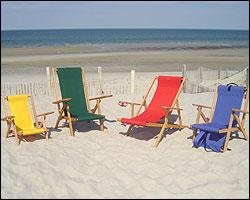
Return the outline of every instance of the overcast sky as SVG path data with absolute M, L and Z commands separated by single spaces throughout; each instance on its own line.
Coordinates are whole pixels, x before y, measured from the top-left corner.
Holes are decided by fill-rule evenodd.
M 249 30 L 249 2 L 211 2 L 183 2 L 179 1 L 171 2 L 143 1 L 131 2 L 110 2 L 106 1 L 88 2 L 89 1 L 81 2 L 68 1 L 60 2 L 46 2 L 33 1 L 13 2 L 1 1 L 1 30 L 18 29 L 52 29 L 75 28 L 184 28 L 207 29 L 242 29 Z

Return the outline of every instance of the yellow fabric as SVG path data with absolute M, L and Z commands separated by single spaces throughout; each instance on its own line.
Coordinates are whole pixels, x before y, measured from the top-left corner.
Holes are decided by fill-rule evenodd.
M 42 128 L 36 128 L 32 129 L 28 129 L 22 130 L 17 133 L 21 134 L 20 133 L 24 135 L 30 135 L 37 134 L 45 132 L 46 131 Z
M 10 110 L 11 116 L 14 116 L 15 126 L 16 124 L 16 129 L 18 133 L 22 133 L 25 135 L 35 134 L 40 133 L 45 131 L 42 129 L 36 129 L 34 126 L 34 125 L 31 114 L 30 109 L 28 102 L 28 95 L 16 95 L 14 96 L 8 96 L 8 102 Z

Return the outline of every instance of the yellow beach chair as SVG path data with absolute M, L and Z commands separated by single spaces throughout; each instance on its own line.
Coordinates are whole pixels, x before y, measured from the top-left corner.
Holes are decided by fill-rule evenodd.
M 7 117 L 5 117 L 0 120 L 8 122 L 7 123 L 7 129 L 6 138 L 8 138 L 12 132 L 13 133 L 14 133 L 16 140 L 17 144 L 19 145 L 24 136 L 34 135 L 39 134 L 43 134 L 47 141 L 48 139 L 48 133 L 47 129 L 45 125 L 45 121 L 46 115 L 48 115 L 53 113 L 55 112 L 49 112 L 38 115 L 36 115 L 36 112 L 33 97 L 29 95 L 16 95 L 14 96 L 10 96 L 2 97 L 3 106 L 5 115 Z M 31 113 L 28 99 L 30 98 L 31 99 L 31 103 L 35 121 L 35 125 L 34 125 Z M 7 101 L 9 106 L 9 111 L 10 115 L 7 114 L 7 110 L 5 105 L 5 101 Z M 37 117 L 41 117 L 41 122 L 38 122 Z

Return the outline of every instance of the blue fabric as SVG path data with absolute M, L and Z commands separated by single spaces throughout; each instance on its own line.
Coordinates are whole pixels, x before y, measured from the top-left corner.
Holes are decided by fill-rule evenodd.
M 226 135 L 226 134 L 213 133 L 205 131 L 200 131 L 197 136 L 196 136 L 194 140 L 193 147 L 197 148 L 202 147 L 204 147 L 206 150 L 209 149 L 215 152 L 219 152 L 221 151 L 225 141 Z
M 198 129 L 210 132 L 219 133 L 219 130 L 222 129 L 227 128 L 227 125 L 225 125 L 214 123 L 208 123 L 204 124 L 194 124 L 193 123 L 192 128 L 197 129 Z
M 224 144 L 226 136 L 226 134 L 212 133 L 209 132 L 207 135 L 206 140 L 205 147 L 206 149 L 210 149 L 215 152 L 220 152 Z
M 216 105 L 212 121 L 211 123 L 201 124 L 195 124 L 191 125 L 192 128 L 200 130 L 194 141 L 194 147 L 198 148 L 202 146 L 206 148 L 210 149 L 216 152 L 219 152 L 225 141 L 226 134 L 219 134 L 219 130 L 222 129 L 227 128 L 228 126 L 232 109 L 241 109 L 241 105 L 243 100 L 244 94 L 244 87 L 240 86 L 231 86 L 219 85 L 218 88 L 218 93 Z M 233 126 L 236 126 L 236 121 L 233 121 Z M 235 113 L 239 116 L 239 112 Z
M 228 126 L 227 125 L 229 124 L 230 116 L 232 109 L 241 109 L 242 102 L 244 95 L 244 87 L 242 86 L 230 86 L 220 85 L 218 88 L 218 95 L 215 110 L 213 118 L 212 123 L 224 125 Z M 239 116 L 239 114 L 237 111 L 237 115 Z M 234 125 L 236 124 L 234 121 Z
M 201 147 L 205 147 L 205 144 L 207 132 L 203 131 L 198 132 L 200 133 L 195 137 L 193 144 L 193 147 L 197 147 L 195 148 Z

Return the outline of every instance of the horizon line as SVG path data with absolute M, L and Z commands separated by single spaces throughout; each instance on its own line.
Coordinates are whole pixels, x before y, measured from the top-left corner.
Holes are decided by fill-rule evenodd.
M 240 29 L 220 28 L 222 29 L 218 28 L 174 28 L 156 27 L 142 27 L 138 28 L 128 27 L 104 27 L 102 28 L 98 27 L 94 27 L 92 28 L 51 28 L 33 29 L 1 29 L 1 33 L 3 31 L 32 31 L 49 30 L 89 30 L 98 29 L 102 30 L 107 29 L 141 29 L 159 29 L 164 30 L 162 29 L 177 30 L 218 30 L 239 31 L 249 31 L 249 29 Z

